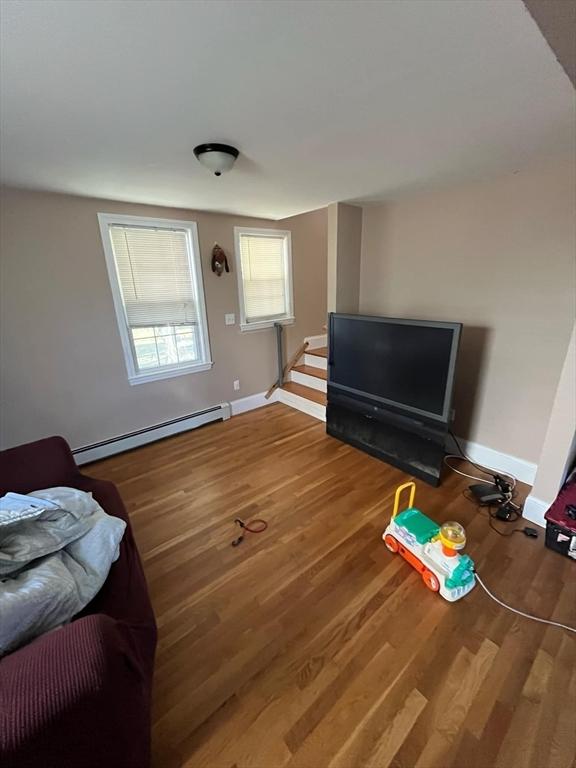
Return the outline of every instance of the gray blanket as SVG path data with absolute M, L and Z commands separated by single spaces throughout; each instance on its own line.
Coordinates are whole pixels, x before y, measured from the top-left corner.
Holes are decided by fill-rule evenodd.
M 94 597 L 103 585 L 112 563 L 118 558 L 119 544 L 126 526 L 124 521 L 106 514 L 90 494 L 71 488 L 50 488 L 27 495 L 9 494 L 0 499 L 0 656 L 22 645 L 40 634 L 66 623 Z

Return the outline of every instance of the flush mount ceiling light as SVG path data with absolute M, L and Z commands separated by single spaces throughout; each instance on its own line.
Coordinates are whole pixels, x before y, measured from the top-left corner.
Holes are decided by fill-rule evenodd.
M 207 168 L 217 176 L 231 169 L 239 154 L 238 149 L 229 145 L 217 143 L 206 143 L 198 145 L 194 149 L 194 153 L 199 162 Z

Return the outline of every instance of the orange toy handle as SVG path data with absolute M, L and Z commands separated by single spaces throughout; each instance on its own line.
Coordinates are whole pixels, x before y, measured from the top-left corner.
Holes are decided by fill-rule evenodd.
M 407 508 L 412 508 L 414 502 L 416 487 L 414 481 L 410 481 L 399 486 L 396 491 L 395 497 L 394 508 L 392 516 L 392 520 L 397 516 L 400 501 L 400 497 L 403 490 L 409 487 L 411 488 L 410 495 L 409 504 Z

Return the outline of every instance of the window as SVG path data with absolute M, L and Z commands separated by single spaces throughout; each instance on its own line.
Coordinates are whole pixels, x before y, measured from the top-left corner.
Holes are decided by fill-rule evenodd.
M 130 383 L 134 384 L 197 371 L 208 370 L 211 366 L 196 223 L 193 222 L 98 214 L 108 271 Z
M 236 227 L 235 232 L 236 261 L 239 289 L 241 329 L 248 330 L 271 327 L 275 322 L 289 323 L 294 321 L 293 311 L 291 254 L 291 245 L 290 232 L 268 229 L 249 229 Z

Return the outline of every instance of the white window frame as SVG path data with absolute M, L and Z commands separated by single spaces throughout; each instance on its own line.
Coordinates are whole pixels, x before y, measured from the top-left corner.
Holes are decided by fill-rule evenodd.
M 106 263 L 123 351 L 130 385 L 134 385 L 210 370 L 213 364 L 210 349 L 204 289 L 197 225 L 194 221 L 145 217 L 103 213 L 98 213 L 98 218 Z M 118 274 L 118 270 L 113 250 L 109 229 L 111 225 L 137 226 L 144 227 L 178 229 L 186 232 L 190 268 L 195 290 L 195 299 L 197 303 L 199 323 L 198 327 L 202 361 L 198 363 L 182 363 L 175 366 L 164 366 L 155 370 L 143 372 L 138 370 Z
M 286 325 L 294 324 L 295 319 L 294 314 L 291 235 L 290 230 L 281 230 L 265 228 L 239 227 L 234 227 L 235 255 L 235 266 L 237 275 L 240 313 L 240 327 L 242 332 L 272 328 L 276 322 Z M 240 245 L 240 235 L 250 235 L 280 237 L 284 238 L 284 260 L 287 306 L 287 314 L 280 317 L 267 320 L 247 322 L 246 317 L 243 284 Z

